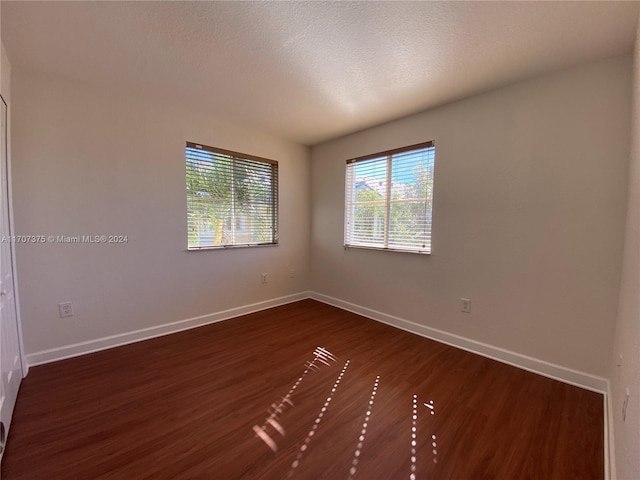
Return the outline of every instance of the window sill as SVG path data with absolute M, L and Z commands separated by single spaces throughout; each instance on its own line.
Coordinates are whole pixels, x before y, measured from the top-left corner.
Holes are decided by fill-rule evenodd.
M 403 249 L 399 249 L 380 247 L 367 246 L 353 245 L 344 245 L 344 250 L 354 249 L 358 249 L 371 250 L 391 252 L 424 255 L 430 256 L 432 253 L 431 251 L 411 250 Z
M 239 249 L 261 247 L 275 247 L 279 246 L 279 241 L 278 243 L 258 244 L 247 244 L 237 245 L 215 246 L 193 247 L 189 247 L 185 250 L 188 252 L 206 251 L 217 250 L 224 250 Z

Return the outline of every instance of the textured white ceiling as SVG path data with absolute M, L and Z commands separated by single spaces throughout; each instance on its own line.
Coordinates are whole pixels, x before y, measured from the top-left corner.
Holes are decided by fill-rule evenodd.
M 96 84 L 128 94 L 161 96 L 212 111 L 215 115 L 232 118 L 304 144 L 313 144 L 416 112 L 475 93 L 558 68 L 631 51 L 638 17 L 638 3 L 632 2 L 316 2 L 2 2 L 2 37 L 13 65 Z

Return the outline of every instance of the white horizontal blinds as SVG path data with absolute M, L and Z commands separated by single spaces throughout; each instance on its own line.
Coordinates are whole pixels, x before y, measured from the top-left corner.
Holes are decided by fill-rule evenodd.
M 346 195 L 345 245 L 429 253 L 431 249 L 431 223 L 433 176 L 435 150 L 433 142 L 426 143 L 347 161 Z
M 278 242 L 277 230 L 278 194 L 278 167 L 277 162 L 233 152 L 187 143 L 186 151 L 188 226 L 188 246 L 192 249 L 224 246 L 273 244 Z
M 350 181 L 347 186 L 347 208 L 348 216 L 345 241 L 347 245 L 357 245 L 375 247 L 384 247 L 386 223 L 387 175 L 387 157 L 380 157 L 349 164 L 347 168 L 347 176 Z
M 231 180 L 233 176 L 233 158 L 229 155 L 219 154 L 188 145 L 186 149 L 188 231 L 189 248 L 220 246 L 231 243 L 230 220 L 233 209 L 232 189 Z
M 433 179 L 435 148 L 432 146 L 397 154 L 391 157 L 391 186 L 388 245 L 391 248 L 399 248 L 429 252 L 431 244 L 431 222 Z

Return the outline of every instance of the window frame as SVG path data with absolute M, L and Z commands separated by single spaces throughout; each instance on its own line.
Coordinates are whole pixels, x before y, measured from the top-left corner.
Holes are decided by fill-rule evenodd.
M 271 241 L 265 242 L 243 242 L 215 245 L 189 246 L 189 220 L 187 217 L 187 251 L 200 251 L 258 247 L 270 247 L 279 245 L 279 165 L 278 161 L 257 156 L 187 141 L 185 148 L 185 178 L 188 183 L 189 165 L 188 149 L 194 149 L 207 152 L 213 155 L 219 155 L 229 157 L 232 165 L 237 161 L 242 162 L 256 162 L 269 165 L 270 169 L 271 189 L 270 196 L 271 200 L 270 204 L 271 210 L 271 228 L 272 230 Z M 238 227 L 238 220 L 240 220 L 240 216 L 236 216 L 236 198 L 232 197 L 231 202 L 233 211 L 231 216 L 225 218 L 225 222 L 230 221 L 234 232 Z M 187 189 L 187 215 L 190 210 L 189 203 L 189 192 Z M 246 226 L 246 222 L 242 224 Z
M 429 141 L 366 155 L 346 160 L 345 175 L 344 237 L 344 249 L 361 249 L 427 255 L 431 255 L 433 250 L 432 234 L 433 222 L 433 199 L 435 160 L 435 140 Z M 414 248 L 398 246 L 389 246 L 390 218 L 392 205 L 399 202 L 391 198 L 393 182 L 388 180 L 393 174 L 392 165 L 395 156 L 429 148 L 433 149 L 433 158 L 430 162 L 431 166 L 430 173 L 430 181 L 426 186 L 431 188 L 425 193 L 424 202 L 430 204 L 430 208 L 425 213 L 427 217 L 424 224 L 425 234 L 428 228 L 428 246 L 426 242 L 422 248 Z M 384 177 L 385 185 L 385 197 L 376 203 L 384 204 L 383 237 L 381 246 L 362 243 L 354 243 L 354 230 L 351 224 L 353 221 L 355 204 L 353 200 L 356 187 L 356 177 L 352 170 L 355 164 L 376 159 L 380 159 L 380 166 L 384 162 L 386 166 L 386 172 Z M 372 216 L 373 228 L 375 228 L 377 217 Z

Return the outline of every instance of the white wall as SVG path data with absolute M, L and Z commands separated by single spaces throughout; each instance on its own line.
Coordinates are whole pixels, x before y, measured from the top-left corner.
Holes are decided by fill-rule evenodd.
M 628 204 L 622 275 L 617 324 L 610 377 L 611 387 L 610 398 L 615 442 L 616 478 L 628 480 L 640 478 L 640 210 L 639 206 L 640 202 L 640 29 L 637 38 L 634 58 L 635 64 L 633 83 L 633 100 L 631 158 L 629 177 Z M 630 399 L 628 404 L 626 421 L 622 421 L 622 408 L 626 387 L 630 392 Z M 623 362 L 618 367 L 620 354 Z
M 306 291 L 308 287 L 309 211 L 309 169 L 308 148 L 273 137 L 209 114 L 170 106 L 171 98 L 148 101 L 143 98 L 124 97 L 78 84 L 13 69 L 13 183 L 16 234 L 24 235 L 128 235 L 128 244 L 72 244 L 18 245 L 17 258 L 26 354 L 30 354 L 185 319 Z M 280 164 L 280 246 L 212 251 L 187 252 L 185 170 L 184 151 L 186 140 L 278 160 Z M 58 319 L 57 303 L 64 301 L 74 302 L 75 317 Z M 260 272 L 269 273 L 269 284 L 260 284 Z M 296 278 L 289 278 L 289 269 L 296 269 Z
M 0 91 L 7 102 L 8 103 L 11 96 L 10 88 L 11 70 L 11 65 L 4 44 L 1 44 L 1 48 L 0 55 L 1 56 Z
M 341 300 L 567 368 L 604 378 L 608 372 L 617 302 L 625 210 L 630 128 L 631 57 L 627 55 L 559 72 L 474 97 L 316 146 L 312 150 L 312 291 Z M 429 140 L 436 140 L 433 252 L 431 256 L 343 248 L 344 169 L 346 159 Z M 459 312 L 460 297 L 472 299 L 472 314 Z

